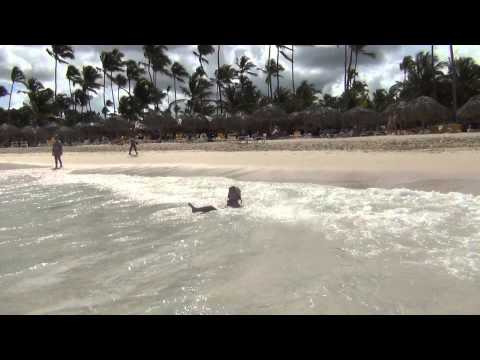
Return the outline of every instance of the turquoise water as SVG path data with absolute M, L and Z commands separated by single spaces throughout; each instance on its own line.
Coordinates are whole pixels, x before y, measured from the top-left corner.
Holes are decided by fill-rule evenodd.
M 480 313 L 480 197 L 458 193 L 445 194 L 397 189 L 351 189 L 317 185 L 286 183 L 245 182 L 216 177 L 170 177 L 166 176 L 98 173 L 93 170 L 83 174 L 39 168 L 2 170 L 0 177 L 0 314 L 335 314 Z M 202 215 L 190 213 L 187 202 L 224 208 L 227 191 L 232 184 L 241 187 L 245 205 L 244 209 L 226 209 Z

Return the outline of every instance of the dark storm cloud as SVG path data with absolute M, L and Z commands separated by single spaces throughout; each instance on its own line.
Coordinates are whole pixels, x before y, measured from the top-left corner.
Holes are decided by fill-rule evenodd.
M 299 86 L 302 81 L 306 80 L 324 93 L 332 93 L 337 96 L 342 90 L 344 71 L 344 46 L 307 46 L 295 45 L 295 85 Z M 401 76 L 398 65 L 404 55 L 413 55 L 421 50 L 430 51 L 430 45 L 368 45 L 367 50 L 375 53 L 377 58 L 373 59 L 366 56 L 359 56 L 358 63 L 359 79 L 367 82 L 371 91 L 381 87 L 389 88 Z M 10 81 L 10 73 L 13 66 L 19 66 L 28 77 L 33 76 L 43 82 L 45 86 L 54 88 L 54 60 L 45 52 L 49 45 L 36 45 L 0 46 L 0 83 L 9 85 Z M 100 53 L 117 48 L 125 54 L 125 60 L 130 59 L 144 61 L 142 45 L 74 45 L 75 59 L 70 62 L 80 68 L 84 65 L 100 66 Z M 220 64 L 235 64 L 236 59 L 244 55 L 248 56 L 256 66 L 263 68 L 267 59 L 268 45 L 221 45 Z M 192 54 L 197 45 L 167 45 L 172 62 L 179 61 L 190 74 L 199 66 L 198 59 Z M 281 86 L 291 89 L 291 64 L 280 56 L 280 61 L 286 70 L 282 73 Z M 58 65 L 58 92 L 69 92 L 68 83 L 65 77 L 66 65 Z M 473 56 L 478 60 L 480 51 L 474 46 L 456 46 L 459 56 Z M 209 77 L 213 77 L 217 66 L 217 55 L 213 54 L 208 56 L 209 64 L 204 64 Z M 265 75 L 258 70 L 258 76 L 251 79 L 261 91 L 266 92 Z M 158 75 L 159 88 L 164 89 L 172 83 L 171 79 L 163 75 Z M 443 60 L 448 57 L 446 46 L 437 46 L 436 51 Z M 12 106 L 19 106 L 23 100 L 21 96 L 15 96 L 12 100 Z M 276 47 L 271 45 L 271 57 L 277 59 Z M 0 106 L 5 106 L 5 98 L 0 98 Z M 102 90 L 100 90 L 97 99 L 103 98 Z M 273 84 L 276 89 L 276 81 L 274 77 Z M 107 98 L 111 90 L 107 89 Z M 178 96 L 183 97 L 180 90 Z M 211 89 L 215 93 L 215 86 Z
M 5 49 L 0 49 L 0 80 L 8 80 L 10 77 L 11 69 L 8 63 L 7 62 Z

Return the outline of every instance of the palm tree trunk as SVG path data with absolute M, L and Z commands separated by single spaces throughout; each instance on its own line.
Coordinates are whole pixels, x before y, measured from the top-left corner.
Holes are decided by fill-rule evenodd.
M 116 112 L 116 108 L 114 95 L 113 86 L 113 72 L 110 72 L 111 88 L 112 97 L 112 101 L 114 109 L 114 115 Z
M 277 47 L 277 59 L 276 68 L 277 86 L 277 100 L 279 96 L 279 90 L 279 59 L 280 49 L 281 48 Z
M 131 82 L 129 77 L 128 82 L 128 87 L 129 85 L 128 91 L 130 97 L 131 95 Z
M 218 45 L 217 48 L 217 78 L 219 74 L 220 60 L 220 45 Z M 218 81 L 217 82 L 217 98 L 218 100 L 220 96 L 220 103 L 221 101 L 221 95 L 219 95 L 220 91 L 220 87 Z M 217 108 L 217 116 L 218 114 L 218 106 Z M 220 113 L 221 115 L 222 111 L 220 108 Z
M 117 89 L 117 99 L 119 106 L 120 104 L 119 105 L 120 98 L 120 87 L 118 84 Z
M 10 110 L 11 106 L 11 101 L 14 85 L 14 83 L 16 82 L 12 81 L 11 90 L 10 89 L 9 99 L 8 110 Z
M 291 69 L 292 83 L 292 91 L 293 95 L 295 95 L 295 91 L 294 76 L 294 45 L 292 45 L 292 58 L 291 65 L 292 71 Z
M 105 68 L 103 68 L 104 80 L 104 88 L 103 95 L 104 107 L 106 107 L 106 72 Z
M 74 100 L 73 99 L 71 87 L 71 82 L 72 81 L 68 80 L 69 84 L 70 99 Z
M 431 45 L 431 57 L 432 55 L 431 64 L 432 75 L 433 87 L 433 96 L 432 96 L 436 101 L 437 97 L 437 86 L 435 77 L 434 56 L 434 45 Z
M 270 66 L 271 49 L 271 45 L 269 45 L 268 56 L 267 62 L 268 66 L 269 68 Z M 270 87 L 269 85 L 270 93 L 270 98 L 274 97 L 273 96 L 271 89 L 271 76 L 270 72 L 267 73 L 269 77 Z
M 153 80 L 150 69 L 151 63 L 149 58 L 148 66 L 147 68 L 150 79 L 150 80 L 153 84 Z
M 347 59 L 348 55 L 347 50 L 347 45 L 344 45 L 344 92 L 348 91 L 347 90 Z
M 176 80 L 175 76 L 173 76 L 174 84 L 174 106 L 175 118 L 177 121 L 177 104 L 176 87 Z
M 354 69 L 353 82 L 355 82 L 356 78 L 357 63 L 358 61 L 358 49 L 356 49 L 355 52 L 355 60 Z
M 57 63 L 57 58 L 55 58 L 55 85 L 54 98 L 56 101 L 57 87 L 57 65 L 58 61 Z
M 353 54 L 353 49 L 351 46 L 350 50 L 349 63 L 348 67 L 347 84 L 347 89 L 350 89 L 351 85 L 351 69 Z
M 457 78 L 455 62 L 453 49 L 453 45 L 450 45 L 450 56 L 452 75 L 452 87 L 453 107 L 453 118 L 454 122 L 456 122 L 457 102 Z
M 223 111 L 222 96 L 221 87 L 219 83 L 218 88 L 219 88 L 219 92 L 220 108 L 220 114 L 223 115 Z

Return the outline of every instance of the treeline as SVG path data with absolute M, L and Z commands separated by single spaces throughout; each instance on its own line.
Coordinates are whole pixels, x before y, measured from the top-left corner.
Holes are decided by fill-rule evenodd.
M 219 123 L 225 119 L 250 118 L 255 121 L 252 115 L 269 106 L 288 114 L 305 112 L 313 108 L 329 108 L 344 112 L 357 107 L 382 112 L 390 106 L 405 101 L 410 101 L 422 96 L 429 96 L 450 109 L 462 106 L 468 99 L 480 93 L 480 66 L 471 58 L 457 58 L 447 63 L 441 61 L 431 52 L 421 52 L 412 57 L 406 56 L 398 66 L 403 75 L 403 80 L 386 89 L 378 89 L 371 94 L 365 81 L 361 80 L 358 67 L 358 59 L 362 56 L 376 57 L 374 53 L 368 51 L 368 45 L 345 45 L 345 56 L 344 93 L 337 97 L 322 93 L 306 80 L 295 87 L 294 45 L 269 45 L 267 62 L 260 67 L 245 56 L 235 60 L 235 64 L 220 64 L 221 45 L 198 45 L 193 53 L 199 65 L 193 73 L 189 73 L 181 63 L 171 61 L 166 45 L 143 45 L 143 61 L 128 60 L 119 49 L 100 53 L 101 67 L 85 66 L 78 68 L 68 62 L 76 57 L 71 45 L 52 45 L 47 51 L 54 68 L 54 89 L 45 88 L 41 82 L 34 78 L 27 79 L 19 67 L 12 68 L 10 88 L 0 87 L 0 96 L 8 96 L 8 109 L 0 109 L 0 124 L 6 123 L 19 128 L 27 126 L 38 127 L 50 126 L 52 122 L 58 127 L 74 127 L 80 124 L 100 124 L 112 117 L 122 117 L 130 124 L 151 122 L 152 118 L 178 126 L 189 118 L 216 119 Z M 103 109 L 97 113 L 92 107 L 92 98 L 103 88 Z M 27 99 L 20 109 L 11 109 L 12 98 L 21 93 L 25 94 Z M 62 75 L 69 81 L 68 93 L 57 93 L 58 79 Z M 262 93 L 251 80 L 262 75 L 267 85 L 267 94 Z M 217 67 L 213 74 L 207 74 L 204 64 L 217 60 Z M 291 65 L 287 71 L 280 63 L 280 57 Z M 290 71 L 291 84 L 281 79 Z M 159 74 L 168 76 L 170 81 L 160 81 Z M 167 106 L 162 106 L 166 99 Z

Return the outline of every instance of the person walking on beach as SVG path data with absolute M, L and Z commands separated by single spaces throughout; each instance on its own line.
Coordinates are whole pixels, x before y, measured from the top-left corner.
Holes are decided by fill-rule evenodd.
M 61 157 L 63 154 L 63 145 L 57 136 L 56 138 L 55 136 L 55 140 L 52 146 L 52 155 L 54 156 L 55 162 L 55 169 L 58 169 L 63 167 Z M 58 167 L 58 164 L 60 164 L 60 167 Z
M 136 151 L 135 152 L 135 155 L 138 155 L 136 144 L 137 146 L 137 143 L 136 138 L 133 136 L 131 136 L 129 141 L 130 143 L 129 155 L 131 155 L 132 150 Z

